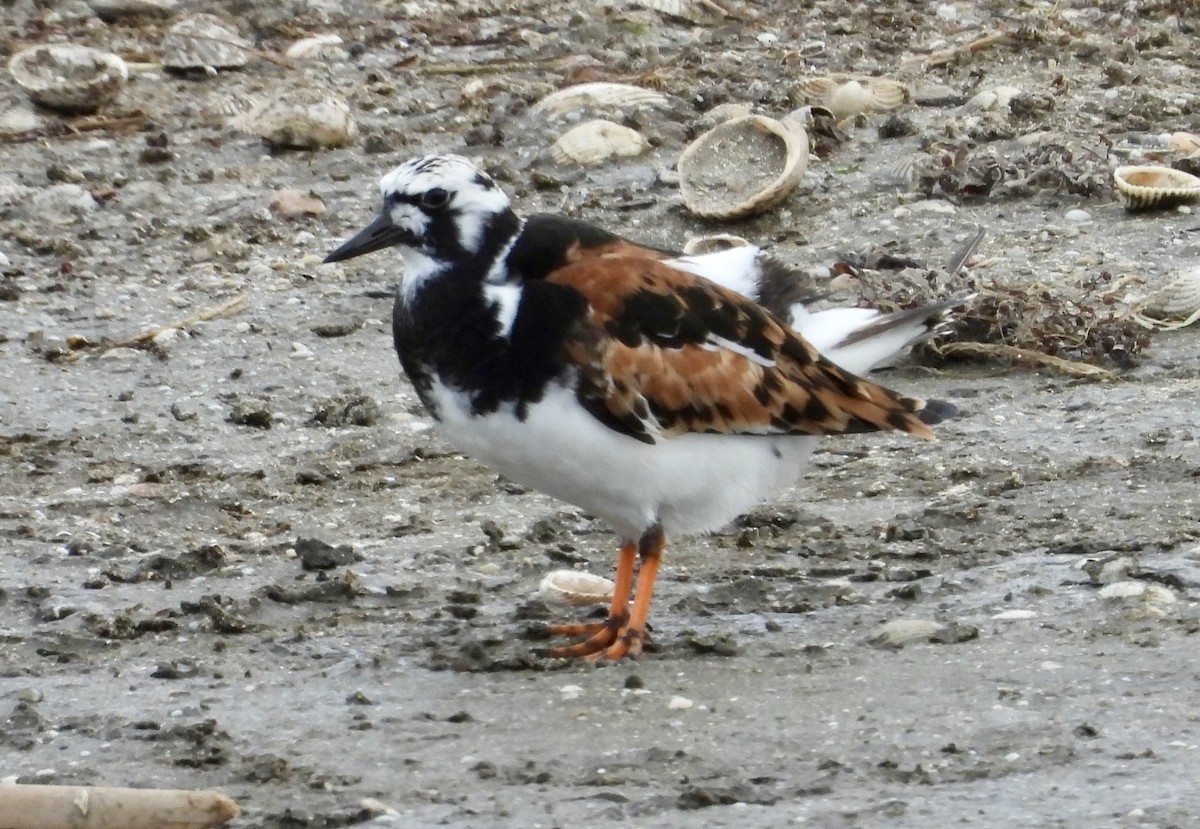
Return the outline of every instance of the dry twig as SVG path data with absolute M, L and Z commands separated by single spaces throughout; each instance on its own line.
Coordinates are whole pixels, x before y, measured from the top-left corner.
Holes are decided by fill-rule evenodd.
M 86 343 L 62 359 L 67 362 L 73 362 L 90 353 L 101 352 L 120 347 L 144 347 L 165 331 L 176 329 L 185 329 L 196 323 L 235 313 L 243 309 L 246 301 L 246 294 L 239 294 L 224 302 L 178 321 L 159 326 L 146 332 L 127 338 L 115 341 L 104 341 L 96 343 Z

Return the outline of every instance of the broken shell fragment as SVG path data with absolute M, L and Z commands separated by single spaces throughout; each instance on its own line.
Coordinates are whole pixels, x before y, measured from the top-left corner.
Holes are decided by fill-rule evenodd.
M 665 106 L 669 100 L 660 93 L 632 85 L 607 82 L 594 82 L 575 85 L 559 90 L 545 97 L 532 107 L 531 111 L 552 118 L 562 117 L 582 109 L 596 109 L 609 111 L 626 112 L 645 106 Z
M 730 16 L 728 11 L 711 0 L 628 0 L 629 5 L 648 9 L 659 12 L 670 17 L 675 17 L 697 24 L 704 24 L 717 22 Z
M 1132 318 L 1146 327 L 1164 330 L 1173 330 L 1189 326 L 1200 320 L 1200 266 L 1194 266 L 1181 271 L 1135 306 Z
M 73 112 L 93 112 L 103 105 L 115 99 L 128 78 L 128 66 L 119 56 L 88 47 L 69 44 L 46 44 L 23 50 L 15 54 L 9 61 L 8 68 L 15 81 L 34 102 L 50 108 Z
M 614 157 L 632 157 L 642 154 L 650 146 L 645 138 L 635 130 L 604 119 L 588 121 L 573 128 L 561 136 L 551 148 L 552 157 L 560 163 L 574 162 L 584 166 L 597 164 Z
M 252 45 L 214 15 L 206 14 L 197 14 L 179 21 L 169 28 L 161 46 L 163 66 L 168 69 L 182 71 L 201 69 L 207 71 L 221 69 L 239 68 L 247 63 Z
M 338 34 L 322 34 L 296 41 L 286 50 L 285 55 L 289 58 L 295 60 L 339 60 L 347 57 L 347 52 L 342 47 L 343 40 Z
M 1200 178 L 1173 168 L 1162 166 L 1121 166 L 1113 172 L 1115 188 L 1121 201 L 1129 211 L 1168 209 L 1200 200 Z
M 806 131 L 795 121 L 782 122 L 762 116 L 753 115 L 728 121 L 701 135 L 682 152 L 677 165 L 684 204 L 690 212 L 703 218 L 722 220 L 736 219 L 762 212 L 781 203 L 798 185 L 807 167 L 808 157 L 808 140 Z
M 809 101 L 826 107 L 833 113 L 838 122 L 854 117 L 861 113 L 885 111 L 897 108 L 911 100 L 911 93 L 907 86 L 885 78 L 847 75 L 808 78 L 800 83 L 800 91 Z
M 547 574 L 539 584 L 538 595 L 547 602 L 577 606 L 608 603 L 611 599 L 615 583 L 606 578 L 583 572 L 571 570 L 556 570 Z
M 731 234 L 715 234 L 705 236 L 689 238 L 683 247 L 683 253 L 688 256 L 708 254 L 750 245 L 749 241 L 743 237 Z
M 348 103 L 324 91 L 310 87 L 296 86 L 286 93 L 258 104 L 245 114 L 231 120 L 230 125 L 237 129 L 260 137 L 269 145 L 288 148 L 311 149 L 338 147 L 349 143 L 358 133 Z

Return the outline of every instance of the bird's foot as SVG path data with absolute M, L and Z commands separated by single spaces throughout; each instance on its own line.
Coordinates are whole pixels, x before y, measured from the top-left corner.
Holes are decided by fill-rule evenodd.
M 636 655 L 641 652 L 645 638 L 645 631 L 630 628 L 626 617 L 609 617 L 598 623 L 556 624 L 547 626 L 546 632 L 551 635 L 588 636 L 584 640 L 571 645 L 538 650 L 538 656 L 556 658 L 584 658 L 589 661 L 616 660 L 628 655 Z

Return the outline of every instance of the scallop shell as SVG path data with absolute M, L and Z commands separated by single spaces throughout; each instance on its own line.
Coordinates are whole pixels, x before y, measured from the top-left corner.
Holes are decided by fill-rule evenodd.
M 246 65 L 253 46 L 218 18 L 209 14 L 197 14 L 180 20 L 169 28 L 161 46 L 164 67 L 177 70 L 237 68 Z
M 1162 166 L 1122 166 L 1113 171 L 1114 183 L 1119 197 L 1128 211 L 1167 209 L 1200 200 L 1200 178 L 1173 168 Z
M 649 9 L 672 17 L 676 17 L 694 23 L 702 24 L 715 22 L 730 16 L 726 10 L 711 0 L 627 0 L 627 5 Z
M 642 154 L 650 146 L 645 138 L 635 130 L 607 120 L 597 119 L 580 124 L 562 135 L 551 148 L 551 153 L 555 160 L 561 163 L 573 162 L 586 166 L 600 163 L 614 157 L 632 157 Z
M 9 60 L 8 67 L 14 79 L 33 101 L 46 107 L 73 112 L 92 112 L 116 98 L 128 77 L 128 66 L 119 56 L 88 47 L 69 44 L 46 44 L 19 51 Z
M 608 603 L 611 599 L 615 584 L 609 579 L 583 572 L 571 570 L 557 570 L 549 573 L 543 578 L 538 587 L 538 595 L 547 602 L 577 606 L 582 606 Z
M 895 109 L 911 100 L 911 93 L 907 86 L 885 78 L 847 75 L 837 75 L 805 79 L 800 84 L 800 92 L 809 100 L 827 107 L 839 122 L 866 112 L 875 112 Z
M 584 108 L 601 109 L 611 111 L 626 111 L 645 106 L 665 106 L 668 102 L 666 96 L 652 90 L 626 84 L 606 82 L 595 82 L 576 85 L 559 90 L 547 96 L 532 107 L 531 111 L 552 118 L 561 117 Z
M 763 116 L 751 115 L 720 124 L 699 137 L 682 152 L 677 165 L 684 204 L 694 215 L 711 219 L 736 219 L 764 211 L 782 202 L 798 185 L 807 167 L 808 155 L 807 132 L 794 120 L 783 123 Z
M 683 247 L 683 254 L 689 256 L 700 255 L 728 250 L 737 247 L 747 246 L 751 244 L 746 238 L 732 234 L 715 234 L 706 236 L 689 238 Z
M 1141 318 L 1150 318 L 1156 328 L 1173 329 L 1185 327 L 1200 320 L 1200 265 L 1183 270 L 1139 304 L 1143 311 Z
M 107 22 L 128 16 L 139 15 L 149 15 L 164 16 L 174 11 L 179 4 L 179 0 L 88 0 L 87 4 L 96 15 Z
M 294 60 L 339 60 L 347 57 L 347 53 L 341 46 L 343 40 L 338 34 L 322 34 L 296 41 L 286 50 L 285 55 Z
M 0 136 L 12 136 L 33 131 L 41 127 L 41 121 L 31 106 L 24 102 L 17 103 L 11 102 L 0 102 Z
M 316 149 L 342 146 L 350 142 L 357 134 L 357 128 L 348 105 L 345 101 L 319 89 L 297 86 L 283 94 L 261 102 L 245 114 L 231 120 L 230 126 L 260 137 L 273 146 L 303 149 Z

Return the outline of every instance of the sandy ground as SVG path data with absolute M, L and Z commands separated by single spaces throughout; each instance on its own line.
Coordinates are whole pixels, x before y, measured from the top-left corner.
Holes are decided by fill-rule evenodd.
M 817 275 L 854 252 L 888 250 L 934 267 L 981 226 L 987 231 L 970 279 L 1076 297 L 1131 274 L 1153 287 L 1200 259 L 1200 220 L 1187 211 L 1128 215 L 1105 186 L 1072 187 L 1099 170 L 1162 153 L 1159 134 L 1200 129 L 1196 25 L 1183 3 L 1101 4 L 834 4 L 742 3 L 729 20 L 696 24 L 651 12 L 512 3 L 465 13 L 437 4 L 218 4 L 267 55 L 305 34 L 338 31 L 351 53 L 295 68 L 258 58 L 243 69 L 200 79 L 137 72 L 100 129 L 65 131 L 63 116 L 40 110 L 38 132 L 7 135 L 0 172 L 0 753 L 2 774 L 22 782 L 218 788 L 244 807 L 235 827 L 454 826 L 1186 827 L 1196 822 L 1197 634 L 1200 341 L 1192 328 L 1161 335 L 1108 382 L 1000 362 L 928 363 L 880 374 L 886 384 L 961 407 L 932 444 L 889 435 L 827 439 L 802 483 L 720 533 L 669 548 L 655 598 L 652 654 L 610 666 L 536 660 L 539 624 L 575 613 L 534 598 L 542 575 L 566 567 L 607 575 L 616 555 L 612 534 L 579 511 L 502 480 L 441 441 L 397 368 L 386 325 L 400 266 L 384 254 L 332 268 L 319 258 L 374 214 L 378 174 L 416 152 L 462 150 L 490 164 L 523 211 L 562 210 L 662 246 L 719 229 L 771 244 L 784 259 Z M 813 162 L 799 191 L 773 213 L 733 226 L 709 226 L 684 212 L 669 168 L 710 107 L 741 100 L 777 117 L 796 107 L 795 78 L 831 70 L 891 74 L 918 90 L 899 137 L 878 136 L 885 115 L 864 116 L 834 156 Z M 562 128 L 528 112 L 530 103 L 573 80 L 633 80 L 662 89 L 671 105 L 623 115 L 654 142 L 650 154 L 579 171 L 550 162 L 545 149 Z M 319 85 L 349 100 L 361 134 L 343 149 L 275 152 L 212 117 L 219 102 Z M 962 140 L 1017 169 L 1033 147 L 1069 147 L 1065 179 L 965 200 L 888 178 L 900 158 L 927 159 Z M 62 36 L 153 62 L 166 20 L 134 16 L 103 25 L 77 4 L 14 4 L 2 13 L 4 49 Z M 900 62 L 996 32 L 1014 36 L 938 67 Z M 233 303 L 225 314 L 169 330 L 148 347 L 91 348 Z M 327 212 L 287 218 L 268 208 L 284 187 L 315 193 Z M 1017 105 L 991 114 L 962 108 L 971 95 L 1003 84 L 1022 91 Z M 0 105 L 11 110 L 22 96 L 5 75 Z

